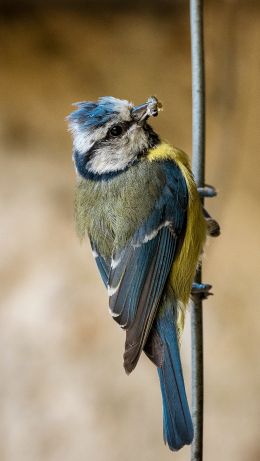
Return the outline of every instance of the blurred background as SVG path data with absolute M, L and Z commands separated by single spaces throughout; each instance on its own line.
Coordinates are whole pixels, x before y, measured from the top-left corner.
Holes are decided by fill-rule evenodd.
M 125 375 L 122 365 L 124 334 L 110 318 L 107 308 L 107 297 L 92 259 L 88 243 L 80 246 L 74 231 L 73 214 L 74 171 L 71 159 L 71 141 L 64 118 L 72 110 L 71 103 L 80 100 L 93 100 L 102 95 L 111 95 L 141 103 L 154 93 L 164 102 L 164 110 L 152 124 L 161 135 L 175 145 L 191 153 L 191 83 L 188 1 L 36 1 L 1 1 L 0 37 L 1 57 L 0 84 L 0 146 L 1 232 L 0 386 L 0 461 L 76 461 L 189 460 L 189 447 L 172 455 L 162 442 L 161 398 L 156 370 L 145 357 L 130 378 Z M 220 195 L 206 204 L 209 211 L 221 223 L 222 236 L 208 242 L 204 259 L 204 280 L 213 284 L 214 295 L 204 305 L 205 333 L 205 460 L 256 461 L 260 459 L 259 430 L 260 425 L 259 314 L 260 283 L 259 278 L 259 139 L 260 3 L 256 1 L 207 0 L 205 7 L 205 35 L 207 90 L 207 182 L 217 187 Z M 189 392 L 190 368 L 190 335 L 188 314 L 182 349 L 183 363 Z

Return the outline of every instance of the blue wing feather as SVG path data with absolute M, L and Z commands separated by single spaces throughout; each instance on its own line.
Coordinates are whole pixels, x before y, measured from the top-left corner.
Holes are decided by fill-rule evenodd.
M 174 257 L 176 242 L 177 239 L 172 238 L 167 228 L 164 228 L 158 237 L 159 242 L 159 251 L 155 253 L 151 269 L 141 296 L 134 322 L 133 323 L 127 332 L 124 359 L 125 370 L 130 373 L 134 367 L 135 367 L 148 336 L 154 319 L 161 300 L 167 278 L 171 268 Z
M 90 240 L 92 250 L 95 256 L 95 260 L 100 273 L 102 279 L 104 284 L 107 288 L 108 284 L 108 283 L 110 268 L 110 260 L 108 261 L 106 261 L 104 257 L 100 254 L 96 245 L 95 242 L 91 241 Z

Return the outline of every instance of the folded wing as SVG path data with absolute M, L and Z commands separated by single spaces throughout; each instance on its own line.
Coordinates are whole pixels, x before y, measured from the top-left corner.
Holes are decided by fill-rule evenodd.
M 124 366 L 127 374 L 133 370 L 145 345 L 161 300 L 166 283 L 175 257 L 180 247 L 185 232 L 186 214 L 188 199 L 186 184 L 178 167 L 172 162 L 165 162 L 161 165 L 165 173 L 166 181 L 159 198 L 155 204 L 154 208 L 150 215 L 135 233 L 124 248 L 115 251 L 111 263 L 108 285 L 109 303 L 111 313 L 113 317 L 126 331 L 126 338 L 124 360 Z

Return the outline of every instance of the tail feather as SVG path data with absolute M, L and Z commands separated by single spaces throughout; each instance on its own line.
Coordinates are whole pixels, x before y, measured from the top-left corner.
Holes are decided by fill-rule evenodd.
M 158 371 L 161 387 L 163 406 L 163 427 L 164 441 L 168 444 L 170 449 L 174 451 L 178 450 L 185 445 L 192 442 L 194 433 L 192 421 L 187 400 L 184 383 L 180 358 L 179 349 L 175 325 L 173 309 L 168 309 L 164 312 L 159 314 L 155 322 L 155 327 L 163 345 L 163 355 L 162 366 L 158 367 Z

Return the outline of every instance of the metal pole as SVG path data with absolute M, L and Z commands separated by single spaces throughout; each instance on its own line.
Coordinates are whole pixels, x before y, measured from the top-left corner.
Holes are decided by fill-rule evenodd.
M 191 45 L 192 63 L 192 122 L 193 144 L 192 167 L 195 179 L 198 187 L 204 187 L 205 163 L 205 84 L 204 61 L 203 30 L 203 0 L 190 0 Z M 191 332 L 192 354 L 192 415 L 194 427 L 194 438 L 191 450 L 191 461 L 202 461 L 203 457 L 203 354 L 203 322 L 202 299 L 197 295 L 192 302 L 191 311 Z M 200 283 L 202 275 L 201 269 L 197 271 L 195 282 Z

